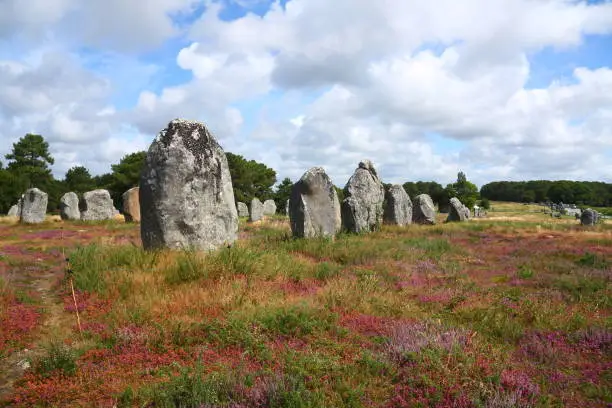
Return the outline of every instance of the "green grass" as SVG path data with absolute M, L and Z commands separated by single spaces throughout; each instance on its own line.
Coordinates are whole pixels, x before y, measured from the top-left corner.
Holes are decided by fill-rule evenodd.
M 430 226 L 384 227 L 380 231 L 362 235 L 340 234 L 334 239 L 292 239 L 284 216 L 259 224 L 240 224 L 242 239 L 233 246 L 210 252 L 174 251 L 147 252 L 132 244 L 112 244 L 138 234 L 134 226 L 95 225 L 95 238 L 86 246 L 75 237 L 70 257 L 84 332 L 83 341 L 75 327 L 74 313 L 64 308 L 72 299 L 64 284 L 53 284 L 48 302 L 57 302 L 51 330 L 41 325 L 37 345 L 59 338 L 43 351 L 27 381 L 18 385 L 16 391 L 26 406 L 111 405 L 135 407 L 268 406 L 272 407 L 511 406 L 603 406 L 610 398 L 606 365 L 610 348 L 611 287 L 609 271 L 612 248 L 607 246 L 612 228 L 606 224 L 586 230 L 573 223 L 510 207 L 501 207 L 504 219 Z M 49 254 L 57 243 L 24 242 L 31 252 L 19 257 L 18 269 L 41 265 L 56 268 Z M 0 293 L 15 293 L 0 282 Z M 10 242 L 19 246 L 19 234 Z

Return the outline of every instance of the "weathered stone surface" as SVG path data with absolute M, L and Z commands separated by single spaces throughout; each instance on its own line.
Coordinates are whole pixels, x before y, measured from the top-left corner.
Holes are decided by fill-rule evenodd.
M 21 222 L 31 224 L 42 223 L 45 219 L 47 208 L 48 198 L 48 194 L 36 188 L 26 190 L 22 200 Z
M 595 225 L 598 221 L 598 213 L 590 208 L 583 211 L 582 212 L 580 217 L 581 223 L 582 225 L 587 226 L 591 226 Z
M 383 218 L 386 224 L 404 226 L 412 223 L 412 202 L 402 185 L 391 185 L 385 192 L 386 203 L 385 205 Z
M 77 194 L 73 192 L 68 192 L 63 195 L 60 200 L 60 215 L 63 220 L 79 220 L 81 217 L 79 206 L 79 199 Z
M 264 207 L 260 200 L 256 198 L 253 198 L 249 206 L 249 222 L 256 222 L 262 220 L 264 216 Z
M 112 199 L 108 190 L 100 189 L 95 190 L 84 193 L 83 198 L 80 202 L 81 216 L 81 220 L 88 221 L 99 221 L 112 219 L 114 215 L 114 207 Z
M 249 215 L 249 211 L 248 207 L 245 203 L 241 202 L 238 202 L 237 204 L 237 208 L 238 216 L 241 217 L 248 217 Z
M 238 219 L 230 173 L 225 153 L 214 137 L 201 122 L 177 119 L 170 122 L 153 141 L 148 151 L 144 168 L 141 176 L 139 196 L 141 215 L 141 235 L 144 249 L 164 247 L 176 249 L 189 248 L 204 250 L 214 249 L 224 245 L 229 245 L 237 239 Z
M 265 200 L 263 204 L 263 209 L 264 215 L 272 215 L 276 214 L 276 208 L 277 210 L 276 204 L 274 200 L 268 199 L 270 200 Z
M 314 167 L 307 171 L 298 182 L 293 185 L 288 205 L 291 229 L 294 236 L 302 238 L 325 237 L 333 236 L 342 229 L 340 202 L 333 184 L 322 167 Z
M 436 223 L 436 212 L 435 207 L 432 200 L 430 196 L 426 194 L 421 194 L 416 197 L 413 203 L 413 222 L 419 224 L 432 224 L 432 225 Z
M 343 227 L 348 231 L 358 233 L 369 232 L 379 229 L 382 223 L 383 217 L 384 188 L 372 163 L 368 160 L 363 160 L 349 180 L 344 189 L 345 198 L 342 203 L 341 208 Z
M 460 222 L 469 220 L 470 212 L 468 208 L 464 206 L 458 198 L 454 197 L 450 199 L 450 206 L 449 213 L 447 218 L 447 222 Z
M 139 223 L 141 218 L 140 216 L 139 187 L 134 187 L 124 192 L 122 196 L 123 204 L 123 214 L 126 222 L 132 222 Z

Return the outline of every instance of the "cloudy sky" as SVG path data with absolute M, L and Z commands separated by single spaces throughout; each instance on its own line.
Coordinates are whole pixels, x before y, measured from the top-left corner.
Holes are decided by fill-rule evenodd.
M 55 174 L 60 177 L 73 165 L 86 165 L 95 175 L 106 171 L 126 153 L 146 149 L 157 132 L 175 117 L 203 120 L 227 150 L 269 164 L 281 177 L 299 178 L 306 169 L 319 164 L 327 169 L 336 184 L 343 185 L 362 157 L 372 159 L 386 182 L 434 180 L 447 184 L 462 170 L 479 185 L 493 180 L 570 179 L 612 181 L 612 1 L 538 0 L 151 0 L 0 0 L 0 152 L 3 156 L 18 138 L 29 132 L 44 134 L 56 159 Z

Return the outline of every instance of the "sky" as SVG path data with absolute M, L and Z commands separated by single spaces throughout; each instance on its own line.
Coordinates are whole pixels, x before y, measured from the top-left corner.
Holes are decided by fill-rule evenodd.
M 60 179 L 71 166 L 84 165 L 94 174 L 105 173 L 126 154 L 147 149 L 156 135 L 175 117 L 204 121 L 225 150 L 265 163 L 277 171 L 279 181 L 286 176 L 295 181 L 310 167 L 323 166 L 336 185 L 344 185 L 361 160 L 372 159 L 384 183 L 431 180 L 449 184 L 461 170 L 478 185 L 497 180 L 564 179 L 612 182 L 612 1 L 540 0 L 179 0 L 0 0 L 0 153 L 3 157 L 25 133 L 43 134 L 55 159 L 54 174 Z

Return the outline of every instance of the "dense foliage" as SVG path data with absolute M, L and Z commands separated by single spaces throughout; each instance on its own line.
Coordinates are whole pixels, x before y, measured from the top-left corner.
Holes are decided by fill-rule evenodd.
M 511 181 L 500 181 L 489 183 L 483 186 L 480 191 L 482 196 L 495 201 L 526 202 L 542 202 L 551 201 L 557 203 L 561 202 L 569 204 L 585 205 L 599 207 L 603 207 L 612 206 L 612 184 L 600 182 L 572 181 L 563 180 L 559 181 L 538 180 L 536 181 L 523 181 L 519 182 Z
M 247 160 L 242 156 L 227 152 L 226 155 L 231 175 L 234 190 L 235 200 L 248 203 L 255 197 L 263 200 L 273 198 L 273 192 L 272 188 L 276 181 L 276 171 L 254 160 Z

